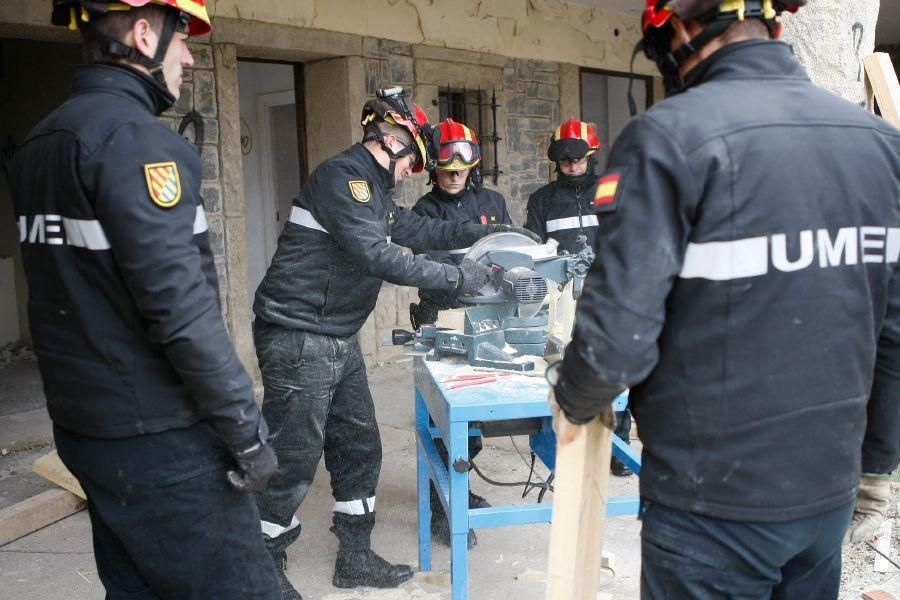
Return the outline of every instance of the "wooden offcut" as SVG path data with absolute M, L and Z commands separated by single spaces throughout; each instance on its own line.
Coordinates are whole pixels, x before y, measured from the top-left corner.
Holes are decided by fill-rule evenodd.
M 558 442 L 557 449 L 547 585 L 547 600 L 596 600 L 602 562 L 602 550 L 611 449 L 611 431 L 596 418 L 585 426 L 575 426 L 562 419 L 561 427 L 577 427 L 576 437 L 570 443 Z
M 879 52 L 866 57 L 863 61 L 867 77 L 872 88 L 882 117 L 896 127 L 900 128 L 900 85 L 888 53 Z
M 0 546 L 20 538 L 73 514 L 85 508 L 86 501 L 64 489 L 55 488 L 42 493 L 4 509 L 0 510 Z
M 79 482 L 74 476 L 65 466 L 60 459 L 56 450 L 54 450 L 49 453 L 37 459 L 33 465 L 33 470 L 38 474 L 59 486 L 81 498 L 86 500 L 86 495 Z

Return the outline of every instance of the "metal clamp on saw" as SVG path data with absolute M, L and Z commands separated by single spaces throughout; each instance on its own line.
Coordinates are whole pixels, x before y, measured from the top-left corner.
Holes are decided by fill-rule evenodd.
M 429 361 L 448 356 L 466 356 L 469 365 L 521 371 L 534 370 L 534 362 L 528 356 L 545 356 L 549 358 L 561 352 L 571 333 L 575 301 L 581 293 L 583 281 L 594 259 L 594 253 L 586 243 L 580 253 L 557 255 L 558 245 L 555 240 L 540 244 L 519 233 L 501 232 L 486 236 L 471 246 L 464 256 L 492 268 L 494 275 L 475 295 L 459 297 L 460 302 L 472 306 L 455 310 L 463 312 L 462 328 L 445 328 L 425 324 L 415 333 L 395 329 L 392 336 L 394 344 L 414 343 L 419 350 L 431 350 L 426 357 Z

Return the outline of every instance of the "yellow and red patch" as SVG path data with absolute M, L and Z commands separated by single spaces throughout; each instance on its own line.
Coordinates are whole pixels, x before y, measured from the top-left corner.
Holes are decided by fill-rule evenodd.
M 610 173 L 599 180 L 594 199 L 594 207 L 599 208 L 606 205 L 610 205 L 614 203 L 619 182 L 621 178 L 621 173 Z
M 177 164 L 173 162 L 144 164 L 145 176 L 149 194 L 154 203 L 163 208 L 170 208 L 177 204 L 181 196 L 181 187 Z
M 354 200 L 361 203 L 366 203 L 370 201 L 371 197 L 371 192 L 367 181 L 363 180 L 354 180 L 348 182 L 351 194 Z

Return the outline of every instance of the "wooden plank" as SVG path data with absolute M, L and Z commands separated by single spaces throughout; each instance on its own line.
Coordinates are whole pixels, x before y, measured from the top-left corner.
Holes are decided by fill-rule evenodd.
M 68 491 L 61 489 L 52 489 L 6 508 L 0 511 L 0 546 L 20 538 L 81 510 L 86 507 L 86 501 Z
M 438 312 L 438 316 L 435 323 L 436 327 L 463 331 L 464 328 L 465 314 L 465 308 L 454 309 L 442 310 Z
M 882 117 L 896 127 L 900 128 L 900 85 L 895 71 L 887 53 L 879 52 L 866 57 L 863 61 L 866 73 L 875 95 Z
M 602 551 L 611 448 L 611 431 L 597 418 L 583 426 L 574 426 L 563 418 L 558 425 L 560 429 L 557 449 L 548 570 L 547 600 L 595 600 L 598 592 L 602 559 Z M 574 439 L 566 443 L 568 428 L 575 428 Z
M 86 495 L 77 479 L 65 466 L 60 459 L 56 450 L 54 450 L 49 453 L 37 459 L 33 465 L 33 470 L 38 474 L 66 490 L 86 500 Z
M 886 519 L 878 530 L 875 546 L 883 555 L 891 556 L 892 519 Z M 881 573 L 892 572 L 895 568 L 885 557 L 878 553 L 874 553 L 874 571 Z

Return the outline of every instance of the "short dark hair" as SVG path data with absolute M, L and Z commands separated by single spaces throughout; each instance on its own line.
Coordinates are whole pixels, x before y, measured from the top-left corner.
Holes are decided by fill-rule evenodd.
M 104 42 L 96 33 L 121 42 L 139 19 L 146 19 L 154 31 L 161 32 L 170 8 L 157 4 L 149 3 L 141 7 L 133 8 L 126 11 L 113 11 L 98 17 L 94 15 L 88 25 L 80 28 L 85 50 L 88 56 L 96 48 L 100 47 Z
M 748 18 L 746 19 L 737 21 L 729 26 L 721 36 L 723 38 L 723 42 L 728 43 L 748 38 L 765 39 L 771 38 L 770 29 L 763 20 L 756 18 Z

